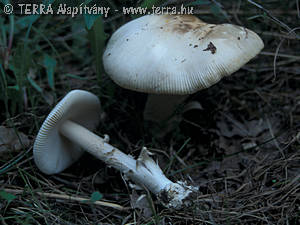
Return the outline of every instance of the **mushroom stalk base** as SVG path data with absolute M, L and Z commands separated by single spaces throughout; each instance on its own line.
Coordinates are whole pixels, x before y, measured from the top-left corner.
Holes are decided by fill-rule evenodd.
M 121 151 L 107 143 L 104 139 L 94 134 L 84 127 L 67 119 L 60 127 L 60 133 L 71 141 L 77 144 L 92 155 L 125 174 L 129 178 L 130 178 L 135 182 L 145 187 L 158 196 L 158 197 L 166 207 L 178 209 L 191 203 L 190 194 L 198 190 L 198 188 L 186 185 L 184 182 L 180 182 L 174 183 L 167 178 L 165 176 L 160 168 L 149 155 L 150 153 L 144 148 L 136 161 L 132 156 L 125 154 Z
M 147 120 L 157 122 L 162 122 L 167 120 L 171 118 L 177 108 L 189 95 L 171 95 L 153 94 L 149 94 L 148 97 L 145 107 L 144 112 L 144 119 Z

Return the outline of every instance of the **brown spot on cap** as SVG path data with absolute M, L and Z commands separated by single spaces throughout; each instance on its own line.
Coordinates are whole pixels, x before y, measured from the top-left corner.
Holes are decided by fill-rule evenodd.
M 207 48 L 202 51 L 211 51 L 212 54 L 215 54 L 217 49 L 213 43 L 211 42 L 210 42 L 207 47 Z
M 248 30 L 245 28 L 243 28 L 245 32 L 246 36 L 245 34 L 245 39 L 249 38 L 248 37 Z
M 166 20 L 166 25 L 169 29 L 170 27 L 170 31 L 180 33 L 185 33 L 199 29 L 201 27 L 206 25 L 206 24 L 195 16 L 191 15 L 164 15 L 164 17 Z
M 203 22 L 195 16 L 186 14 L 184 15 L 180 15 L 176 16 L 179 17 L 181 21 L 182 20 L 184 22 L 190 22 L 194 23 L 195 22 L 200 22 L 198 21 Z
M 174 27 L 173 31 L 181 33 L 185 33 L 189 32 L 189 31 L 194 29 L 192 24 L 186 23 L 181 23 L 183 24 L 179 24 L 175 27 Z

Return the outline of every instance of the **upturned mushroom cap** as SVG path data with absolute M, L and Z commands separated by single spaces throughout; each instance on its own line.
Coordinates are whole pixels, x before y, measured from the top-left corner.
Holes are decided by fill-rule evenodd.
M 80 90 L 73 90 L 66 95 L 56 106 L 47 117 L 39 131 L 34 144 L 33 151 L 34 159 L 37 166 L 41 171 L 47 174 L 54 174 L 60 172 L 72 164 L 82 155 L 83 151 L 77 145 L 72 143 L 66 138 L 61 135 L 59 131 L 60 126 L 65 120 L 70 120 L 83 126 L 90 130 L 94 130 L 98 124 L 100 116 L 100 102 L 96 95 L 89 92 Z
M 191 15 L 146 15 L 130 22 L 122 26 L 114 33 L 109 41 L 103 56 L 104 67 L 107 73 L 116 83 L 125 88 L 141 92 L 163 94 L 190 94 L 202 89 L 207 88 L 216 83 L 223 77 L 231 74 L 237 70 L 260 52 L 264 45 L 259 36 L 251 30 L 239 26 L 228 24 L 222 24 L 218 25 L 205 23 L 196 17 Z

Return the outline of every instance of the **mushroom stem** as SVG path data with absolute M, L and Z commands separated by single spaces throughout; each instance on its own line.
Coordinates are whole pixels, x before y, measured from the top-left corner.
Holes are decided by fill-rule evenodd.
M 147 188 L 159 198 L 166 207 L 179 209 L 184 205 L 190 204 L 189 197 L 191 193 L 197 190 L 197 188 L 188 186 L 183 182 L 174 183 L 167 178 L 165 176 L 160 168 L 149 155 L 150 154 L 145 147 L 143 148 L 141 154 L 137 160 L 130 156 L 125 154 L 116 148 L 107 143 L 104 139 L 94 134 L 84 127 L 69 120 L 63 122 L 59 130 L 62 135 L 80 146 L 85 150 L 99 159 L 123 173 L 137 183 Z
M 146 105 L 144 111 L 144 119 L 156 122 L 162 122 L 167 120 L 171 118 L 177 108 L 189 95 L 169 95 L 153 94 L 149 94 L 148 97 Z

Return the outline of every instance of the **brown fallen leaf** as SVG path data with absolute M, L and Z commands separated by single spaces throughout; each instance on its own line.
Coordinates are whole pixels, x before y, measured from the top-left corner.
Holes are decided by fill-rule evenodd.
M 218 129 L 219 134 L 225 137 L 230 138 L 235 137 L 233 136 L 246 137 L 257 137 L 259 136 L 266 131 L 269 132 L 268 124 L 268 120 L 264 118 L 250 120 L 242 119 L 243 121 L 241 122 L 235 118 L 232 114 L 228 114 L 222 113 L 217 122 L 216 125 Z M 269 120 L 275 133 L 279 130 L 280 124 L 280 118 L 274 116 L 272 117 L 270 116 Z
M 16 133 L 14 129 L 12 128 L 7 128 L 3 126 L 0 126 L 0 156 L 7 153 L 8 152 L 15 152 L 20 150 L 24 146 L 25 148 L 29 146 L 30 142 L 30 141 L 26 135 L 21 132 L 18 132 L 18 136 Z
M 141 210 L 141 214 L 146 218 L 148 218 L 152 216 L 153 214 L 151 208 L 151 207 L 148 200 L 146 195 L 143 195 L 139 196 L 134 190 L 133 192 L 130 196 L 131 201 L 131 207 L 135 209 L 139 209 Z

